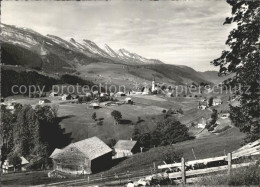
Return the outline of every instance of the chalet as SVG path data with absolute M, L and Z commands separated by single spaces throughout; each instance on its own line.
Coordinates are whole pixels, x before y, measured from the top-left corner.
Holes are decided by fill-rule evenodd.
M 58 92 L 54 92 L 54 91 L 50 93 L 49 96 L 50 97 L 54 97 L 59 95 Z
M 61 100 L 65 101 L 66 100 L 72 100 L 73 98 L 71 94 L 64 94 L 61 98 Z
M 198 123 L 198 128 L 203 128 L 204 129 L 206 125 L 206 121 L 205 118 L 201 118 L 199 122 Z
M 121 158 L 133 155 L 135 153 L 138 151 L 137 142 L 138 141 L 126 140 L 119 140 L 114 147 L 114 149 L 116 153 L 116 155 L 112 158 Z
M 14 166 L 10 163 L 8 159 L 4 161 L 2 165 L 2 172 L 5 173 L 11 172 L 14 171 Z M 25 166 L 30 163 L 23 157 L 19 157 L 21 158 L 21 165 L 16 168 L 18 170 L 22 171 L 26 171 L 26 167 Z
M 48 103 L 51 103 L 51 101 L 47 99 L 40 99 L 39 102 L 40 105 Z
M 95 173 L 104 169 L 106 169 L 110 166 L 112 159 L 112 149 L 107 146 L 103 141 L 96 137 L 94 137 L 72 143 L 62 149 L 55 149 L 53 153 L 50 156 L 53 162 L 53 168 L 54 170 L 71 174 L 88 174 Z
M 109 95 L 106 93 L 100 93 L 100 97 L 104 97 Z
M 114 95 L 117 97 L 123 97 L 127 95 L 123 92 L 118 92 Z
M 128 96 L 125 100 L 125 103 L 130 104 L 132 103 L 132 99 L 129 97 Z
M 228 110 L 222 110 L 219 115 L 221 119 L 225 119 L 229 118 L 230 114 Z
M 100 105 L 97 103 L 92 103 L 88 106 L 91 108 L 96 109 L 100 108 Z
M 205 110 L 207 107 L 208 106 L 207 102 L 199 102 L 198 109 L 203 110 Z
M 222 100 L 219 98 L 214 98 L 213 101 L 212 105 L 215 106 L 222 104 Z

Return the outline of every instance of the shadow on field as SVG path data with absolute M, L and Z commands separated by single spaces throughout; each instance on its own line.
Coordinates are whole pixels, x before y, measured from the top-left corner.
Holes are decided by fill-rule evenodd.
M 121 121 L 120 119 L 120 124 L 124 125 L 131 124 L 132 124 L 132 121 L 131 120 L 123 119 Z
M 67 119 L 68 119 L 76 116 L 74 115 L 65 115 L 67 116 L 57 117 L 57 121 L 59 124 L 62 120 Z

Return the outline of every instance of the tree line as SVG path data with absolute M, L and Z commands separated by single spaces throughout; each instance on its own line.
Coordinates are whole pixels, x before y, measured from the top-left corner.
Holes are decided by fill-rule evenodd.
M 55 148 L 61 148 L 69 144 L 71 140 L 70 134 L 64 134 L 64 129 L 61 129 L 59 125 L 60 120 L 57 116 L 58 107 L 55 105 L 51 107 L 46 105 L 44 106 L 37 105 L 34 110 L 31 105 L 26 105 L 16 104 L 13 112 L 9 111 L 3 104 L 1 107 L 1 115 L 2 123 L 0 124 L 1 140 L 3 144 L 1 148 L 1 161 L 8 159 L 17 161 L 17 157 L 24 157 L 32 163 L 29 164 L 31 168 L 37 168 L 41 167 L 46 168 L 50 165 L 50 161 L 48 158 Z

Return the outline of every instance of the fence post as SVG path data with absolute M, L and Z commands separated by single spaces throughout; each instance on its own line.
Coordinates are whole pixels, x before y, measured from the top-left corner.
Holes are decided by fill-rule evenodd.
M 89 174 L 88 176 L 88 184 L 89 182 Z
M 230 176 L 231 175 L 232 165 L 232 153 L 228 153 L 228 175 Z
M 185 164 L 185 160 L 182 156 L 181 162 L 181 166 L 182 178 L 182 185 L 184 186 L 186 183 L 186 177 Z

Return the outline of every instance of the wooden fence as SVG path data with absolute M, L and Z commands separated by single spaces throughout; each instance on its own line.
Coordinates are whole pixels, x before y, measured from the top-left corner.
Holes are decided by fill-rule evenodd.
M 77 186 L 91 184 L 105 183 L 111 185 L 118 185 L 120 186 L 127 183 L 129 179 L 134 181 L 147 176 L 151 176 L 162 172 L 162 169 L 167 169 L 171 170 L 171 168 L 178 168 L 181 172 L 173 172 L 168 174 L 170 179 L 174 180 L 175 182 L 184 184 L 196 181 L 197 177 L 201 175 L 223 171 L 227 170 L 227 174 L 231 174 L 233 168 L 246 167 L 257 162 L 252 162 L 237 164 L 233 164 L 232 161 L 239 158 L 251 156 L 260 154 L 260 139 L 254 142 L 246 145 L 230 153 L 226 156 L 222 156 L 211 158 L 202 159 L 189 161 L 186 162 L 184 158 L 182 158 L 182 162 L 178 163 L 159 165 L 157 170 L 155 166 L 141 170 L 129 171 L 122 173 L 116 173 L 113 175 L 89 175 L 84 178 L 80 179 L 70 180 L 49 184 L 46 186 L 56 186 L 60 185 L 63 186 L 67 185 L 72 186 Z M 205 168 L 201 169 L 194 169 L 195 164 L 203 164 L 206 166 L 208 163 L 217 162 L 219 161 L 225 161 L 229 164 L 216 167 Z M 188 166 L 192 170 L 187 170 Z
M 190 178 L 196 176 L 197 178 L 200 174 L 201 175 L 227 170 L 227 174 L 230 175 L 232 171 L 233 168 L 236 168 L 248 166 L 256 163 L 256 161 L 246 163 L 236 164 L 232 164 L 232 161 L 239 158 L 251 156 L 256 155 L 260 155 L 260 140 L 258 140 L 254 142 L 246 145 L 230 153 L 226 156 L 222 156 L 218 157 L 196 160 L 185 162 L 185 158 L 182 158 L 181 163 L 179 163 L 167 164 L 158 166 L 158 169 L 167 169 L 171 170 L 171 168 L 177 168 L 182 171 L 178 172 L 174 172 L 169 174 L 169 179 L 174 179 L 179 182 L 186 184 L 187 180 L 185 178 L 190 177 L 188 182 L 194 182 L 194 179 Z M 204 164 L 205 166 L 209 163 L 215 162 L 219 162 L 220 161 L 227 161 L 227 165 L 222 166 L 205 168 L 201 169 L 196 169 L 194 170 L 194 166 L 200 164 Z M 193 170 L 190 170 L 186 171 L 188 167 L 192 168 Z

